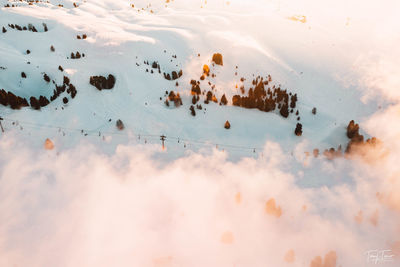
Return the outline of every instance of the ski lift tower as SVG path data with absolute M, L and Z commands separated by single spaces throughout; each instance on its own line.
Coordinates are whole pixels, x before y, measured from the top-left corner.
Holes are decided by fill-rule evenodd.
M 164 151 L 165 147 L 165 143 L 166 137 L 165 135 L 161 135 L 160 138 L 160 139 L 162 142 L 162 148 Z
M 3 119 L 4 118 L 0 117 L 0 124 L 1 130 L 4 134 L 4 129 L 1 122 Z

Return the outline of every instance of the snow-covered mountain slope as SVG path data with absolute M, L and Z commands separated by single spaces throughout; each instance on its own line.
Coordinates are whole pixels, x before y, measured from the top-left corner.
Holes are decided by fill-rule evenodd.
M 247 0 L 147 0 L 25 1 L 0 0 L 0 115 L 2 128 L 0 134 L 0 266 L 88 266 L 223 266 L 309 266 L 313 267 L 356 266 L 399 266 L 400 250 L 400 171 L 398 163 L 400 147 L 398 122 L 400 111 L 399 51 L 400 35 L 397 1 Z M 352 153 L 337 157 L 335 152 L 314 156 L 313 149 L 346 148 L 350 136 L 356 144 Z M 358 132 L 366 138 L 376 137 L 380 140 L 364 142 Z M 282 107 L 286 104 L 296 104 L 292 112 Z M 223 65 L 214 58 L 216 52 L 222 55 Z M 360 124 L 360 130 L 355 124 L 347 130 L 350 119 Z M 193 105 L 193 98 L 200 90 L 199 101 Z M 165 149 L 161 149 L 161 135 L 165 138 Z M 117 120 L 122 120 L 123 127 L 117 128 Z M 225 94 L 227 105 L 220 103 Z M 277 105 L 270 111 L 271 101 Z M 231 127 L 225 130 L 226 120 Z
M 176 1 L 156 3 L 120 1 L 78 1 L 75 8 L 72 1 L 52 1 L 48 3 L 2 2 L 18 6 L 1 9 L 0 26 L 4 26 L 7 32 L 0 34 L 1 54 L 0 88 L 26 98 L 44 96 L 48 98 L 53 94 L 54 85 L 43 80 L 44 73 L 61 86 L 64 75 L 68 76 L 77 89 L 77 96 L 64 105 L 62 96 L 39 111 L 33 111 L 30 107 L 17 110 L 1 107 L 2 116 L 11 120 L 18 120 L 23 127 L 26 122 L 77 129 L 82 129 L 98 136 L 103 133 L 116 132 L 115 121 L 120 118 L 126 126 L 125 133 L 159 136 L 163 134 L 184 139 L 257 148 L 262 147 L 266 140 L 276 141 L 282 144 L 286 151 L 292 151 L 294 146 L 305 138 L 312 140 L 312 146 L 322 149 L 346 145 L 345 128 L 352 118 L 358 122 L 378 109 L 377 102 L 365 104 L 360 101 L 361 93 L 344 81 L 354 80 L 354 74 L 348 73 L 352 63 L 364 52 L 358 45 L 351 43 L 356 41 L 355 33 L 359 34 L 359 21 L 335 20 L 335 28 L 324 29 L 325 20 L 317 21 L 310 19 L 304 23 L 287 18 L 297 14 L 272 2 L 246 4 L 240 1 L 218 1 L 201 5 Z M 286 119 L 279 116 L 279 110 L 267 113 L 254 109 L 249 110 L 232 106 L 232 96 L 239 93 L 242 83 L 247 91 L 252 86 L 251 82 L 258 74 L 264 78 L 271 74 L 273 84 L 298 95 L 297 108 L 303 128 L 303 137 L 295 137 L 294 132 L 298 118 L 292 114 Z M 190 80 L 200 80 L 204 63 L 208 64 L 216 75 L 201 81 L 200 88 L 206 92 L 210 90 L 209 81 L 215 86 L 215 95 L 219 101 L 224 93 L 229 101 L 227 107 L 213 103 L 203 104 L 204 96 L 199 100 L 204 110 L 197 110 L 197 116 L 191 116 L 189 108 L 192 100 Z M 99 91 L 88 83 L 91 76 L 113 74 L 116 78 L 115 87 L 111 90 Z M 71 139 L 80 140 L 82 136 L 74 134 L 67 140 L 56 129 L 52 131 L 38 131 L 41 146 L 44 137 L 55 139 L 62 145 L 71 144 Z M 168 81 L 159 73 L 150 74 L 151 66 L 145 65 L 144 61 L 151 63 L 155 61 L 160 64 L 162 73 L 183 70 L 183 76 L 175 81 Z M 166 90 L 181 94 L 183 106 L 176 108 L 167 108 L 164 103 Z M 17 24 L 23 27 L 31 23 L 40 32 L 20 31 L 10 28 L 7 24 Z M 211 66 L 212 55 L 217 52 L 223 55 L 223 66 Z M 86 56 L 79 59 L 70 59 L 71 53 L 78 52 Z M 127 141 L 117 137 L 111 146 Z M 228 119 L 232 129 L 226 130 L 223 126 Z M 77 39 L 77 35 L 87 34 L 87 39 Z M 310 113 L 313 107 L 317 107 L 317 116 Z M 47 25 L 48 31 L 44 32 L 43 22 Z M 21 72 L 27 74 L 26 78 L 21 78 Z M 25 128 L 24 133 L 35 130 Z M 57 70 L 61 65 L 65 72 Z M 239 80 L 246 77 L 244 84 Z M 49 50 L 52 45 L 56 51 Z

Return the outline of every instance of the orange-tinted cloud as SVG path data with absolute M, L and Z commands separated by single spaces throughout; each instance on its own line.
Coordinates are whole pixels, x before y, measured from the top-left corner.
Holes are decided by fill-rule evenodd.
M 233 244 L 234 242 L 234 236 L 232 232 L 231 231 L 228 231 L 224 232 L 221 236 L 220 241 L 221 239 L 221 243 L 226 244 Z
M 275 200 L 276 199 L 272 198 L 268 200 L 265 205 L 265 209 L 266 213 L 272 216 L 274 216 L 278 218 L 282 215 L 282 211 L 281 207 L 276 205 Z
M 323 260 L 321 256 L 318 256 L 316 257 L 311 261 L 310 266 L 311 267 L 336 267 L 337 256 L 335 251 L 329 251 L 325 256 Z
M 288 263 L 293 263 L 295 260 L 295 253 L 293 249 L 292 249 L 288 251 L 287 252 L 284 257 L 284 260 Z

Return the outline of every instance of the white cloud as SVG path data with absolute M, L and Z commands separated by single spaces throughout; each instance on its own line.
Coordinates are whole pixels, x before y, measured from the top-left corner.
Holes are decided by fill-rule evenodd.
M 211 155 L 194 154 L 163 165 L 154 160 L 151 155 L 157 148 L 146 146 L 119 146 L 113 156 L 102 154 L 89 144 L 83 144 L 69 151 L 36 151 L 17 139 L 2 136 L 0 155 L 1 163 L 0 194 L 0 265 L 31 266 L 251 266 L 286 266 L 285 256 L 290 249 L 295 253 L 295 261 L 288 266 L 306 266 L 317 256 L 323 256 L 332 250 L 337 253 L 338 264 L 358 266 L 364 262 L 364 251 L 375 247 L 384 249 L 399 234 L 393 222 L 399 220 L 399 214 L 384 207 L 375 196 L 375 184 L 380 182 L 362 178 L 356 178 L 356 185 L 340 184 L 330 188 L 325 187 L 310 189 L 300 188 L 294 183 L 295 177 L 288 171 L 283 171 L 292 161 L 290 157 L 284 155 L 277 144 L 267 143 L 263 159 L 245 158 L 236 164 L 227 160 L 225 153 L 216 151 Z M 361 209 L 366 216 L 371 216 L 379 209 L 379 220 L 376 228 L 367 219 L 360 225 L 353 219 Z M 267 212 L 266 202 L 274 198 L 276 208 L 281 208 L 281 216 L 274 216 Z M 355 178 L 359 170 L 354 168 Z

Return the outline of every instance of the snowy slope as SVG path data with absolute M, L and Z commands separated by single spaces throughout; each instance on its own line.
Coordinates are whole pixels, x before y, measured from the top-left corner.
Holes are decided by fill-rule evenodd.
M 341 79 L 348 74 L 343 68 L 358 56 L 336 57 L 345 53 L 344 48 L 348 41 L 337 38 L 334 32 L 327 32 L 316 22 L 303 23 L 287 19 L 292 10 L 281 12 L 273 2 L 255 9 L 238 1 L 227 4 L 222 1 L 208 4 L 201 8 L 196 5 L 174 1 L 167 5 L 153 3 L 149 9 L 146 2 L 135 2 L 135 9 L 126 2 L 93 1 L 77 2 L 79 8 L 74 8 L 69 1 L 30 5 L 19 3 L 20 7 L 1 9 L 0 24 L 8 28 L 8 32 L 0 35 L 2 65 L 8 69 L 1 71 L 0 87 L 25 97 L 44 95 L 50 96 L 53 88 L 42 79 L 43 71 L 58 83 L 62 83 L 63 74 L 57 68 L 61 65 L 79 91 L 77 97 L 62 108 L 62 97 L 40 111 L 32 111 L 29 107 L 15 112 L 0 106 L 2 115 L 9 119 L 77 129 L 93 130 L 93 132 L 115 132 L 115 120 L 122 119 L 130 133 L 173 136 L 184 139 L 208 141 L 212 143 L 224 143 L 250 147 L 262 147 L 266 140 L 279 141 L 288 152 L 305 138 L 312 140 L 312 146 L 322 149 L 346 144 L 344 128 L 351 119 L 360 120 L 377 110 L 377 103 L 363 104 L 360 100 L 360 92 L 344 85 Z M 295 115 L 285 119 L 276 114 L 232 107 L 231 97 L 239 92 L 240 78 L 245 76 L 246 91 L 250 87 L 253 75 L 266 77 L 270 73 L 273 83 L 299 95 L 299 110 L 304 134 L 300 139 L 293 134 L 296 123 Z M 218 100 L 225 93 L 229 101 L 229 107 L 221 107 L 216 104 L 202 105 L 208 109 L 192 118 L 189 108 L 191 104 L 190 79 L 200 80 L 203 65 L 211 63 L 212 53 L 221 52 L 224 57 L 224 66 L 216 66 L 213 70 L 218 77 L 209 79 L 216 87 Z M 183 70 L 183 76 L 178 80 L 179 86 L 175 87 L 175 82 L 165 80 L 162 75 L 146 73 L 144 61 L 159 62 L 163 71 L 168 72 Z M 99 92 L 89 84 L 89 76 L 115 74 L 117 82 L 113 90 Z M 167 109 L 160 99 L 166 90 L 178 91 L 183 99 L 183 107 Z M 47 23 L 50 31 L 36 33 L 13 30 L 7 27 L 9 23 L 24 25 L 31 23 L 40 29 L 42 23 Z M 86 57 L 77 60 L 67 59 L 71 52 L 85 53 Z M 341 21 L 344 34 L 351 37 L 353 28 Z M 53 132 L 51 136 L 46 132 L 47 137 L 58 138 L 63 145 L 70 143 Z M 222 127 L 227 119 L 233 127 L 228 131 Z M 88 34 L 87 40 L 77 40 L 76 35 Z M 206 80 L 201 83 L 202 90 L 210 90 Z M 319 114 L 313 117 L 310 110 L 316 106 Z M 23 80 L 20 75 L 23 70 L 29 78 Z M 50 51 L 51 44 L 55 47 L 55 53 Z M 29 48 L 31 55 L 24 54 Z M 60 2 L 64 7 L 56 7 Z

